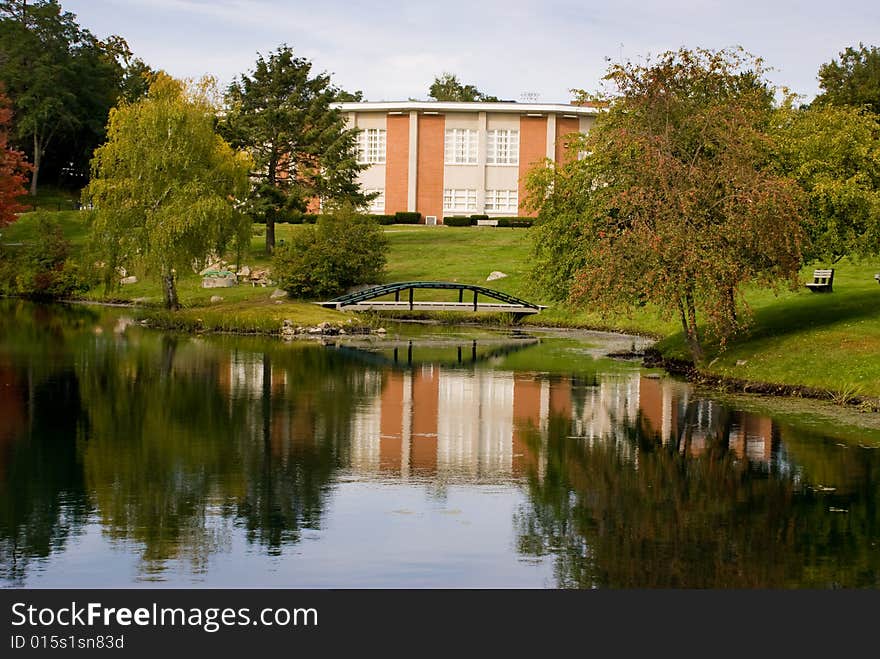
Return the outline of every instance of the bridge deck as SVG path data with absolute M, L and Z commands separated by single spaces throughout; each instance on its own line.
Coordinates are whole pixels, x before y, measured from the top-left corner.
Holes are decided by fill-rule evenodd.
M 469 302 L 415 301 L 411 304 L 407 301 L 389 301 L 369 300 L 339 307 L 340 310 L 363 311 L 408 311 L 412 310 L 427 311 L 474 311 L 474 304 Z M 538 314 L 543 307 L 538 308 L 512 304 L 479 302 L 475 311 L 489 312 L 507 312 L 521 314 Z

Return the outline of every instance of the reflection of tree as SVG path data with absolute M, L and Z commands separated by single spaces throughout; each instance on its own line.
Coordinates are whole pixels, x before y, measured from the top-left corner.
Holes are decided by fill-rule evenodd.
M 302 528 L 318 528 L 328 487 L 335 472 L 346 458 L 353 402 L 363 395 L 366 384 L 363 370 L 327 350 L 301 350 L 291 360 L 287 355 L 264 356 L 261 399 L 262 421 L 260 440 L 252 442 L 246 455 L 247 487 L 238 502 L 237 513 L 244 521 L 250 541 L 266 546 L 273 553 L 278 553 L 284 544 L 299 541 Z M 285 377 L 287 396 L 271 395 L 273 371 Z
M 82 337 L 82 328 L 94 323 L 95 315 L 86 310 L 60 307 L 58 315 L 46 313 L 45 308 L 18 300 L 0 300 L 0 362 L 3 380 L 0 459 L 0 579 L 21 582 L 26 577 L 32 560 L 44 558 L 63 547 L 70 536 L 79 532 L 89 512 L 81 470 L 76 454 L 76 432 L 81 422 L 78 383 L 71 365 L 77 337 Z
M 559 587 L 693 587 L 732 588 L 769 587 L 877 587 L 880 583 L 880 557 L 874 548 L 880 538 L 877 522 L 878 491 L 861 483 L 846 492 L 837 491 L 832 499 L 805 486 L 796 474 L 773 463 L 759 470 L 726 448 L 732 420 L 724 414 L 704 450 L 694 457 L 688 449 L 689 430 L 679 432 L 678 439 L 663 447 L 642 436 L 640 423 L 619 422 L 618 436 L 593 445 L 568 438 L 561 426 L 551 427 L 542 448 L 546 457 L 542 473 L 534 466 L 527 480 L 531 504 L 518 515 L 519 546 L 522 553 L 554 556 L 556 577 Z M 865 478 L 876 478 L 880 463 L 876 452 L 862 452 Z M 525 439 L 536 451 L 543 441 L 534 427 Z M 847 509 L 847 514 L 829 513 L 829 506 Z
M 97 351 L 81 374 L 84 404 L 91 422 L 91 433 L 81 441 L 88 486 L 94 497 L 105 530 L 111 537 L 141 543 L 147 571 L 161 570 L 165 560 L 184 558 L 201 570 L 208 556 L 227 540 L 221 520 L 239 520 L 247 530 L 248 539 L 278 553 L 283 545 L 298 541 L 302 527 L 317 528 L 330 482 L 347 450 L 353 400 L 361 394 L 366 381 L 364 371 L 319 348 L 283 349 L 276 343 L 252 341 L 248 374 L 234 391 L 223 385 L 230 352 L 213 344 L 159 335 L 143 334 Z
M 5 578 L 23 580 L 30 560 L 59 550 L 68 535 L 82 528 L 91 509 L 96 512 L 106 535 L 115 540 L 140 546 L 146 575 L 163 570 L 168 560 L 184 560 L 203 570 L 210 555 L 228 542 L 229 523 L 241 522 L 249 539 L 274 553 L 300 538 L 302 528 L 318 528 L 332 479 L 339 466 L 347 463 L 352 414 L 357 399 L 377 393 L 382 381 L 371 371 L 334 352 L 314 346 L 285 346 L 275 341 L 235 338 L 196 340 L 134 329 L 116 334 L 117 318 L 84 310 L 1 301 L 0 331 L 5 378 L 18 385 L 16 436 L 4 440 L 0 468 L 0 554 Z M 240 353 L 249 356 L 263 376 L 231 383 L 234 358 Z
M 76 431 L 80 420 L 77 381 L 72 372 L 63 370 L 52 378 L 35 385 L 31 394 L 32 424 L 29 431 L 10 446 L 3 477 L 0 481 L 0 578 L 18 582 L 25 578 L 32 559 L 46 557 L 63 546 L 71 535 L 79 532 L 86 520 L 88 509 L 81 469 L 76 457 Z
M 166 559 L 186 556 L 198 567 L 219 541 L 206 524 L 210 504 L 236 488 L 243 489 L 233 437 L 241 429 L 244 412 L 239 405 L 228 406 L 208 368 L 200 373 L 188 370 L 182 363 L 180 372 L 175 371 L 175 361 L 187 359 L 177 354 L 177 340 L 163 336 L 142 336 L 139 340 L 108 344 L 93 352 L 87 365 L 80 372 L 84 406 L 90 421 L 90 430 L 80 441 L 88 487 L 94 498 L 105 533 L 114 539 L 138 541 L 144 548 L 143 556 L 150 569 L 157 569 Z

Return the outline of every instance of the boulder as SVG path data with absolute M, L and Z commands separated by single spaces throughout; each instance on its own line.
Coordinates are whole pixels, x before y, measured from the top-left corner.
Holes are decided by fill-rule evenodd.
M 281 289 L 275 289 L 275 290 L 270 296 L 271 299 L 286 298 L 287 296 L 287 292 Z
M 120 280 L 120 284 L 125 285 L 134 284 L 138 282 L 138 281 L 137 277 L 132 275 L 133 276 L 128 276 L 123 278 Z
M 491 281 L 507 277 L 507 275 L 500 271 L 492 271 L 485 281 Z
M 222 302 L 224 298 L 221 296 L 217 295 L 213 295 L 212 297 L 211 295 L 210 302 L 213 303 L 217 303 Z

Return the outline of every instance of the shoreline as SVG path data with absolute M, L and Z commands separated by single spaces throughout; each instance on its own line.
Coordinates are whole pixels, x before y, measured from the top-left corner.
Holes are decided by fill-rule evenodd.
M 322 341 L 332 337 L 384 337 L 388 333 L 377 319 L 382 318 L 390 323 L 411 323 L 415 325 L 457 326 L 499 330 L 546 331 L 565 333 L 589 332 L 613 335 L 647 343 L 643 348 L 609 353 L 604 356 L 615 359 L 640 360 L 643 368 L 658 368 L 693 384 L 723 393 L 739 393 L 780 398 L 803 399 L 829 402 L 841 407 L 869 413 L 880 413 L 880 399 L 851 392 L 800 384 L 767 382 L 733 377 L 708 372 L 695 367 L 692 362 L 665 356 L 653 346 L 664 337 L 648 334 L 640 334 L 601 327 L 571 324 L 553 324 L 509 323 L 487 320 L 465 320 L 457 322 L 447 317 L 382 317 L 375 315 L 369 320 L 356 316 L 313 324 L 296 324 L 294 315 L 271 328 L 257 325 L 230 327 L 204 326 L 201 318 L 176 317 L 176 322 L 168 322 L 166 316 L 172 312 L 155 307 L 120 301 L 106 302 L 84 299 L 54 300 L 66 304 L 134 309 L 140 312 L 139 324 L 144 327 L 166 331 L 175 331 L 196 336 L 206 334 L 275 337 L 283 341 L 300 340 Z M 191 307 L 180 311 L 188 311 L 189 315 L 212 311 L 212 307 Z M 13 296 L 2 296 L 12 299 L 26 299 Z

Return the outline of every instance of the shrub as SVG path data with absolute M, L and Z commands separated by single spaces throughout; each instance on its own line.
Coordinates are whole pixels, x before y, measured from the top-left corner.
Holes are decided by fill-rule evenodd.
M 471 226 L 472 224 L 472 218 L 465 216 L 452 216 L 443 218 L 443 223 L 448 226 L 456 227 Z
M 528 228 L 534 225 L 534 218 L 530 217 L 521 216 L 517 217 L 497 217 L 498 222 L 497 226 L 500 227 Z
M 86 291 L 89 287 L 89 282 L 83 271 L 70 257 L 70 242 L 64 237 L 60 225 L 46 215 L 41 214 L 36 220 L 38 226 L 34 240 L 14 252 L 10 250 L 0 256 L 0 290 L 7 294 L 38 298 L 63 298 Z
M 476 227 L 478 220 L 486 220 L 490 219 L 489 215 L 483 214 L 474 214 L 469 217 L 473 221 L 470 223 Z
M 396 213 L 394 223 L 399 224 L 416 224 L 420 223 L 422 216 L 420 212 L 410 212 L 400 211 Z
M 394 224 L 395 220 L 395 215 L 383 214 L 377 215 L 368 215 L 373 219 L 381 225 L 389 225 Z
M 288 243 L 276 249 L 272 265 L 272 275 L 279 287 L 295 297 L 308 298 L 332 297 L 355 285 L 373 282 L 379 278 L 387 259 L 388 242 L 380 226 L 371 216 L 357 215 L 349 209 L 341 209 L 334 215 L 321 215 L 315 225 L 294 233 Z

